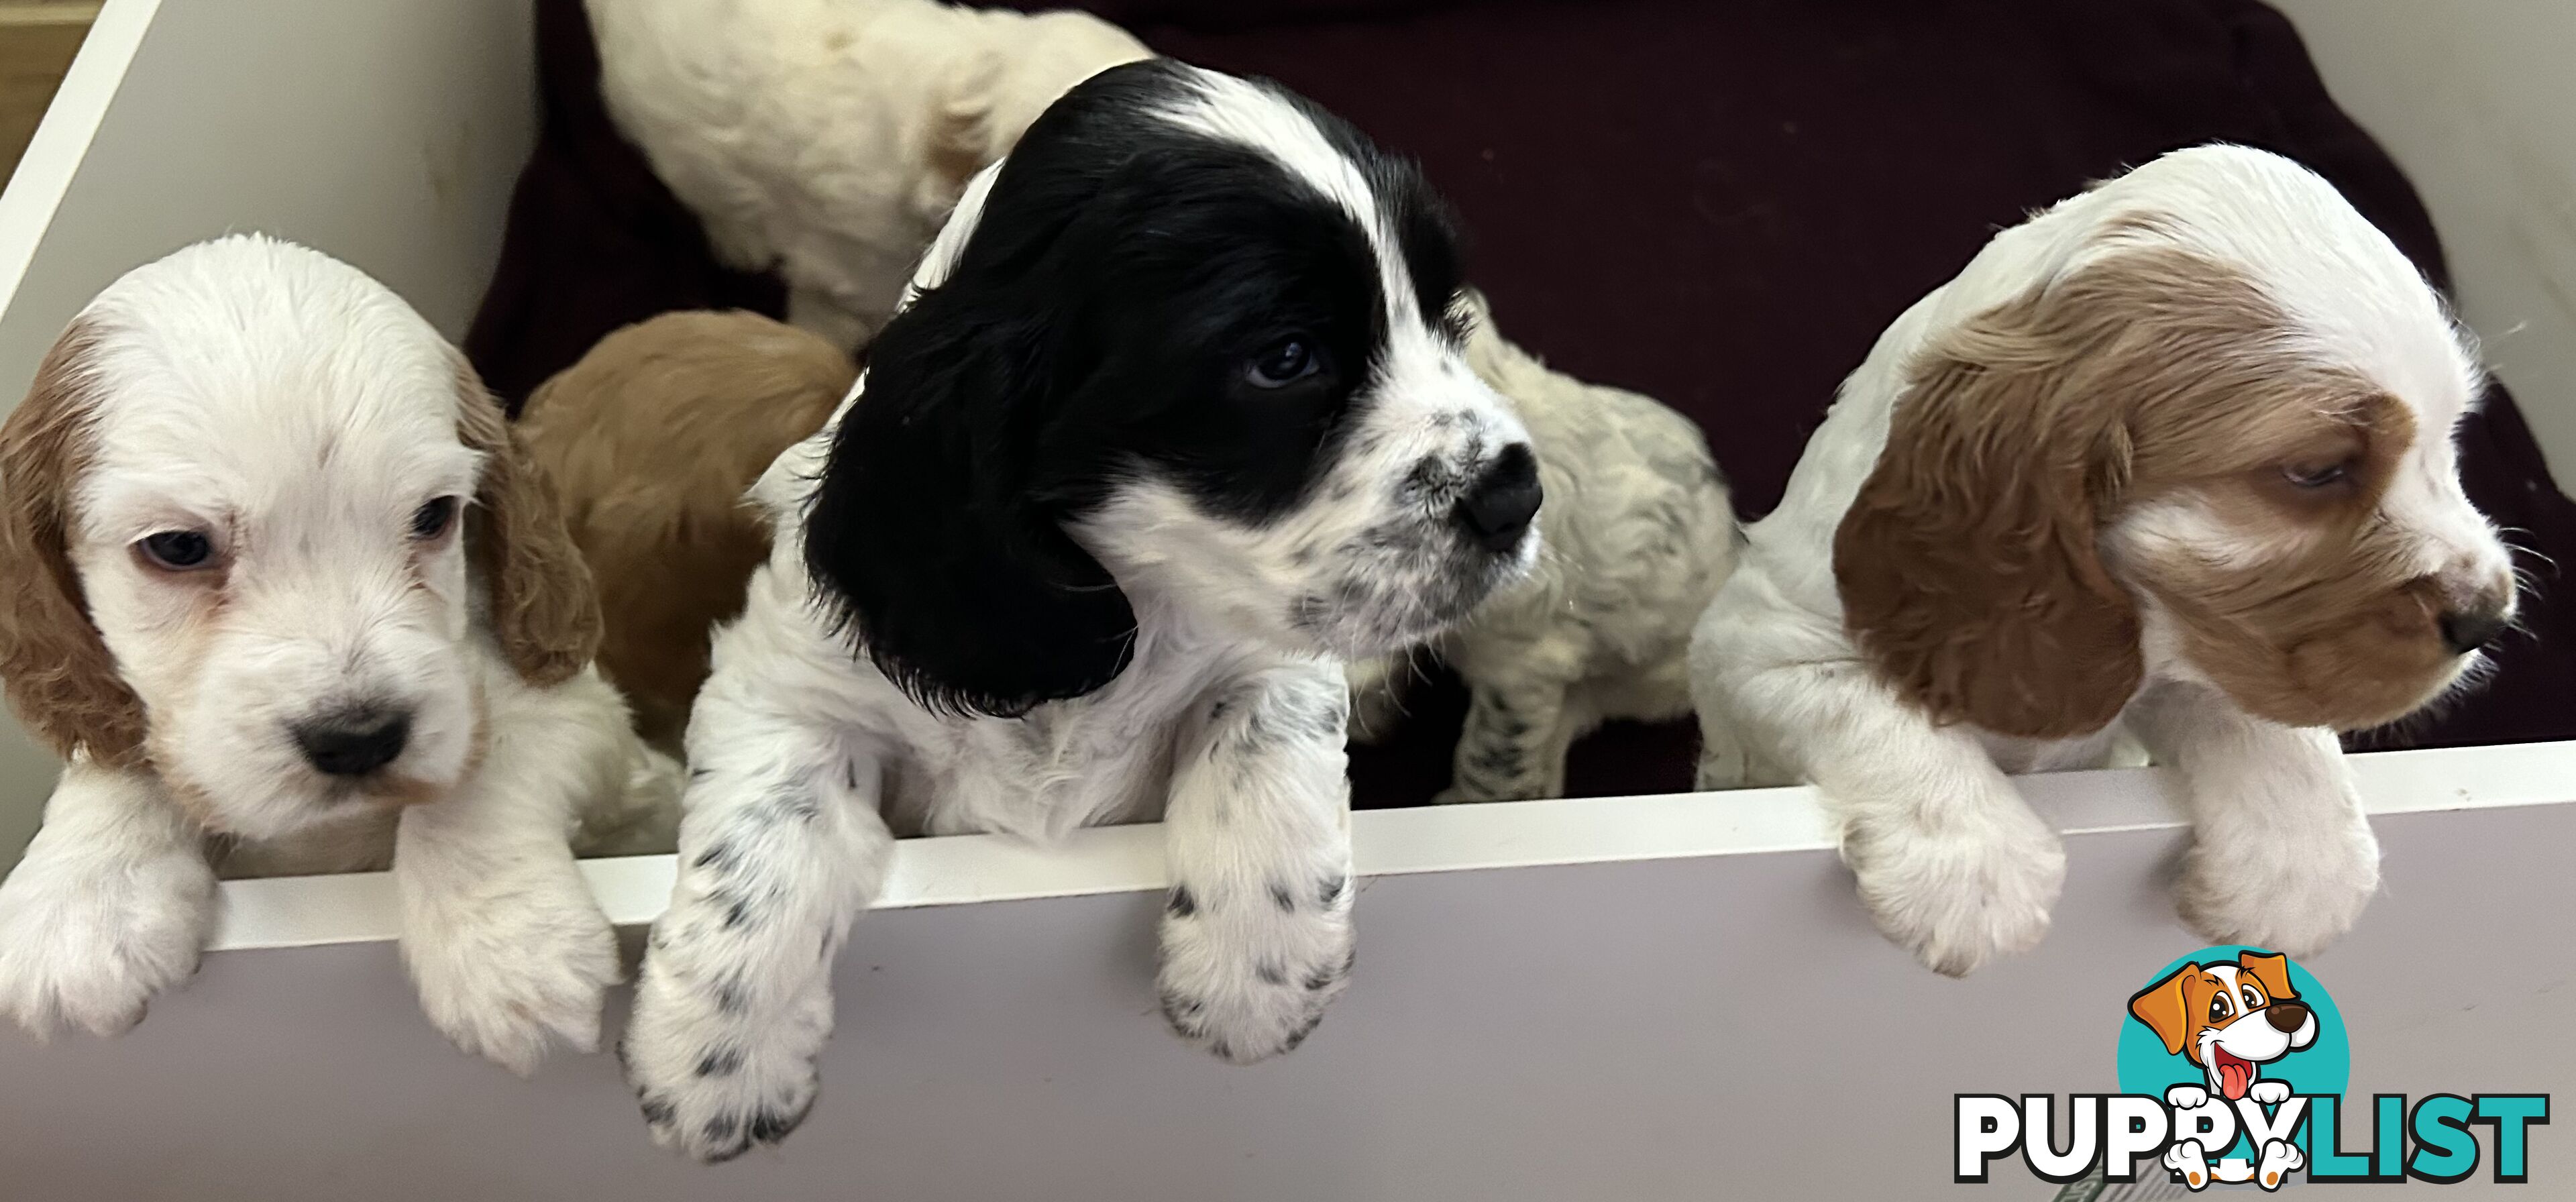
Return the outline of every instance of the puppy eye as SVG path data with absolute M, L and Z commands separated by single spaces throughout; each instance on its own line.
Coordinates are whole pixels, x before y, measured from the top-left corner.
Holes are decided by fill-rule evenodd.
M 2222 992 L 2213 996 L 2210 1003 L 2208 1021 L 2215 1023 L 2223 1021 L 2231 1015 L 2230 994 Z
M 410 526 L 412 538 L 421 541 L 431 541 L 444 534 L 452 523 L 458 507 L 458 499 L 451 496 L 433 499 L 420 507 L 412 517 Z
M 214 548 L 211 540 L 204 532 L 184 530 L 158 532 L 145 537 L 135 544 L 139 553 L 147 562 L 162 569 L 181 572 L 198 570 L 212 565 Z
M 2349 478 L 2351 467 L 2350 460 L 2323 465 L 2311 465 L 2293 464 L 2283 468 L 2284 478 L 2293 485 L 2305 489 L 2315 489 L 2327 487 L 2341 482 Z
M 1304 340 L 1291 338 L 1274 344 L 1252 357 L 1244 366 L 1245 379 L 1256 387 L 1267 389 L 1281 388 L 1322 371 L 1323 363 L 1320 351 Z
M 2247 1010 L 2261 1008 L 2262 1004 L 2261 997 L 2254 987 L 2249 984 L 2241 988 L 2241 993 Z

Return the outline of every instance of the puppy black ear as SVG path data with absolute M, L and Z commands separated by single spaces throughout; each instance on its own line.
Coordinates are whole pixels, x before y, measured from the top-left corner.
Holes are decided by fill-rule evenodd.
M 862 395 L 842 418 L 806 514 L 804 559 L 819 594 L 882 672 L 916 702 L 936 712 L 1016 716 L 1046 702 L 1089 694 L 1115 679 L 1132 657 L 1136 617 L 1114 578 L 1061 527 L 1072 506 L 1044 464 L 1043 438 L 1052 403 L 1045 319 L 1033 313 L 1018 315 L 954 283 L 927 294 L 888 324 L 870 348 Z

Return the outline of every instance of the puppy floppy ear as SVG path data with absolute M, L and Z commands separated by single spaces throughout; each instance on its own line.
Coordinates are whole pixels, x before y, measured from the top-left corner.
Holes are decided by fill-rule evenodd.
M 2160 1037 L 2169 1055 L 2185 1051 L 2191 1027 L 2184 987 L 2186 979 L 2201 970 L 2200 964 L 2187 962 L 2166 977 L 2134 995 L 2129 1004 L 2129 1012 Z
M 1120 675 L 1132 655 L 1137 619 L 1110 572 L 1067 536 L 1062 524 L 1084 500 L 1078 465 L 1047 471 L 1046 426 L 1055 403 L 1043 307 L 1011 304 L 969 279 L 934 288 L 888 324 L 872 346 L 860 396 L 834 430 L 829 457 L 806 511 L 803 556 L 819 596 L 882 672 L 917 703 L 936 712 L 1018 716 L 1043 703 L 1092 693 Z
M 2069 737 L 2098 730 L 2117 717 L 2143 678 L 2139 615 L 2128 593 L 2105 568 L 2096 546 L 2098 530 L 2126 480 L 2127 434 L 2119 407 L 2119 381 L 2104 370 L 2120 334 L 2089 308 L 2087 288 L 2044 289 L 1978 316 L 1929 346 L 1913 363 L 1878 462 L 1836 531 L 1833 562 L 1850 632 L 1894 687 L 1939 722 L 1964 720 L 1999 733 L 2037 738 Z
M 141 761 L 146 729 L 144 707 L 119 674 L 113 657 L 90 619 L 82 584 L 69 557 L 70 495 L 90 448 L 89 332 L 77 319 L 42 360 L 29 393 L 0 427 L 0 581 L 0 670 L 12 709 L 65 759 L 82 752 L 102 764 L 130 765 Z
M 2239 970 L 2254 976 L 2260 983 L 2267 998 L 2276 1001 L 2298 998 L 2288 972 L 2288 960 L 2284 955 L 2241 952 L 2238 957 Z
M 458 364 L 459 438 L 484 456 L 476 497 L 468 516 L 469 551 L 489 591 L 491 629 L 504 657 L 527 683 L 541 687 L 559 683 L 578 673 L 595 655 L 601 636 L 601 617 L 589 570 L 567 532 L 557 498 L 496 402 L 471 369 Z

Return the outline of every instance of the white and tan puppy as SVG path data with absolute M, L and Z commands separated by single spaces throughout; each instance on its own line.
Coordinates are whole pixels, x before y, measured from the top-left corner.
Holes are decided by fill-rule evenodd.
M 608 111 L 666 184 L 701 219 L 717 257 L 737 269 L 778 271 L 789 287 L 789 320 L 848 351 L 871 338 L 892 312 L 913 267 L 977 170 L 999 159 L 1055 97 L 1101 69 L 1151 56 L 1133 37 L 1088 14 L 984 10 L 923 0 L 587 0 Z
M 66 1027 L 110 1035 L 139 1021 L 150 998 L 190 974 L 212 923 L 216 875 L 392 869 L 403 911 L 402 949 L 431 1022 L 461 1047 L 526 1073 L 555 1039 L 595 1048 L 603 990 L 619 975 L 613 934 L 577 871 L 571 841 L 635 851 L 671 836 L 678 770 L 628 733 L 625 706 L 589 667 L 599 623 L 589 580 L 541 481 L 470 369 L 426 321 L 373 279 L 317 252 L 254 235 L 194 245 L 120 278 L 73 319 L 0 434 L 0 670 L 16 713 L 69 760 L 34 843 L 0 890 L 0 1011 L 42 1036 Z
M 1563 797 L 1566 755 L 1572 742 L 1609 719 L 1663 721 L 1691 712 L 1686 656 L 1694 625 L 1731 568 L 1738 539 L 1727 489 L 1703 435 L 1691 420 L 1642 394 L 1582 381 L 1554 370 L 1496 330 L 1483 296 L 1470 292 L 1466 360 L 1480 378 L 1511 402 L 1529 431 L 1546 500 L 1538 519 L 1545 552 L 1531 576 L 1497 593 L 1434 645 L 1437 655 L 1457 671 L 1470 691 L 1470 706 L 1453 759 L 1452 783 L 1435 801 L 1446 803 Z M 1377 738 L 1399 723 L 1410 658 L 1398 655 L 1353 663 L 1353 735 Z
M 2451 432 L 2486 387 L 2474 348 L 2416 269 L 2323 180 L 2285 158 L 2216 145 L 2168 155 L 1998 235 L 1960 275 L 1901 315 L 1853 377 L 1696 633 L 1691 673 L 1707 736 L 1705 786 L 1814 781 L 1842 823 L 1844 856 L 1882 929 L 1937 970 L 1957 974 L 2041 939 L 2065 869 L 2059 836 L 2022 801 L 2004 773 L 2095 765 L 2123 731 L 2177 771 L 2197 835 L 2179 881 L 2182 916 L 2208 939 L 2310 954 L 2350 928 L 2378 883 L 2378 853 L 2334 733 L 2388 723 L 2420 708 L 2473 674 L 2479 648 L 2511 622 L 2515 588 L 2505 547 L 2460 489 Z

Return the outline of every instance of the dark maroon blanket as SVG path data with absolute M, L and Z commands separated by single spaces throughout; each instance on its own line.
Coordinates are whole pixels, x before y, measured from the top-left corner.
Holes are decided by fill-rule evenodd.
M 2287 20 L 2255 0 L 1740 0 L 1103 0 L 1082 6 L 1125 24 L 1160 51 L 1218 69 L 1278 78 L 1425 164 L 1470 231 L 1471 277 L 1490 294 L 1503 329 L 1566 372 L 1655 395 L 1701 421 L 1749 519 L 1770 509 L 1838 383 L 1901 309 L 1957 271 L 1994 230 L 2097 179 L 2176 147 L 2225 139 L 2292 155 L 2330 178 L 2441 283 L 2448 279 L 2429 220 L 2405 177 L 2328 97 Z M 467 346 L 478 367 L 511 402 L 615 326 L 672 308 L 730 304 L 778 312 L 776 285 L 715 268 L 693 223 L 606 124 L 578 0 L 538 0 L 546 127 L 515 201 L 503 263 Z M 2442 746 L 2576 737 L 2576 615 L 2549 560 L 2576 565 L 2576 508 L 2556 489 L 2512 400 L 2499 390 L 2460 436 L 2471 497 L 2529 550 L 2522 565 L 2539 586 L 2490 686 L 2435 717 L 2366 740 L 2372 746 Z M 1575 750 L 1569 787 L 1578 796 L 1687 789 L 1694 733 L 1679 725 L 1606 729 Z M 1362 805 L 1418 804 L 1443 782 L 1464 698 L 1450 686 L 1422 701 L 1399 744 L 1354 755 Z

